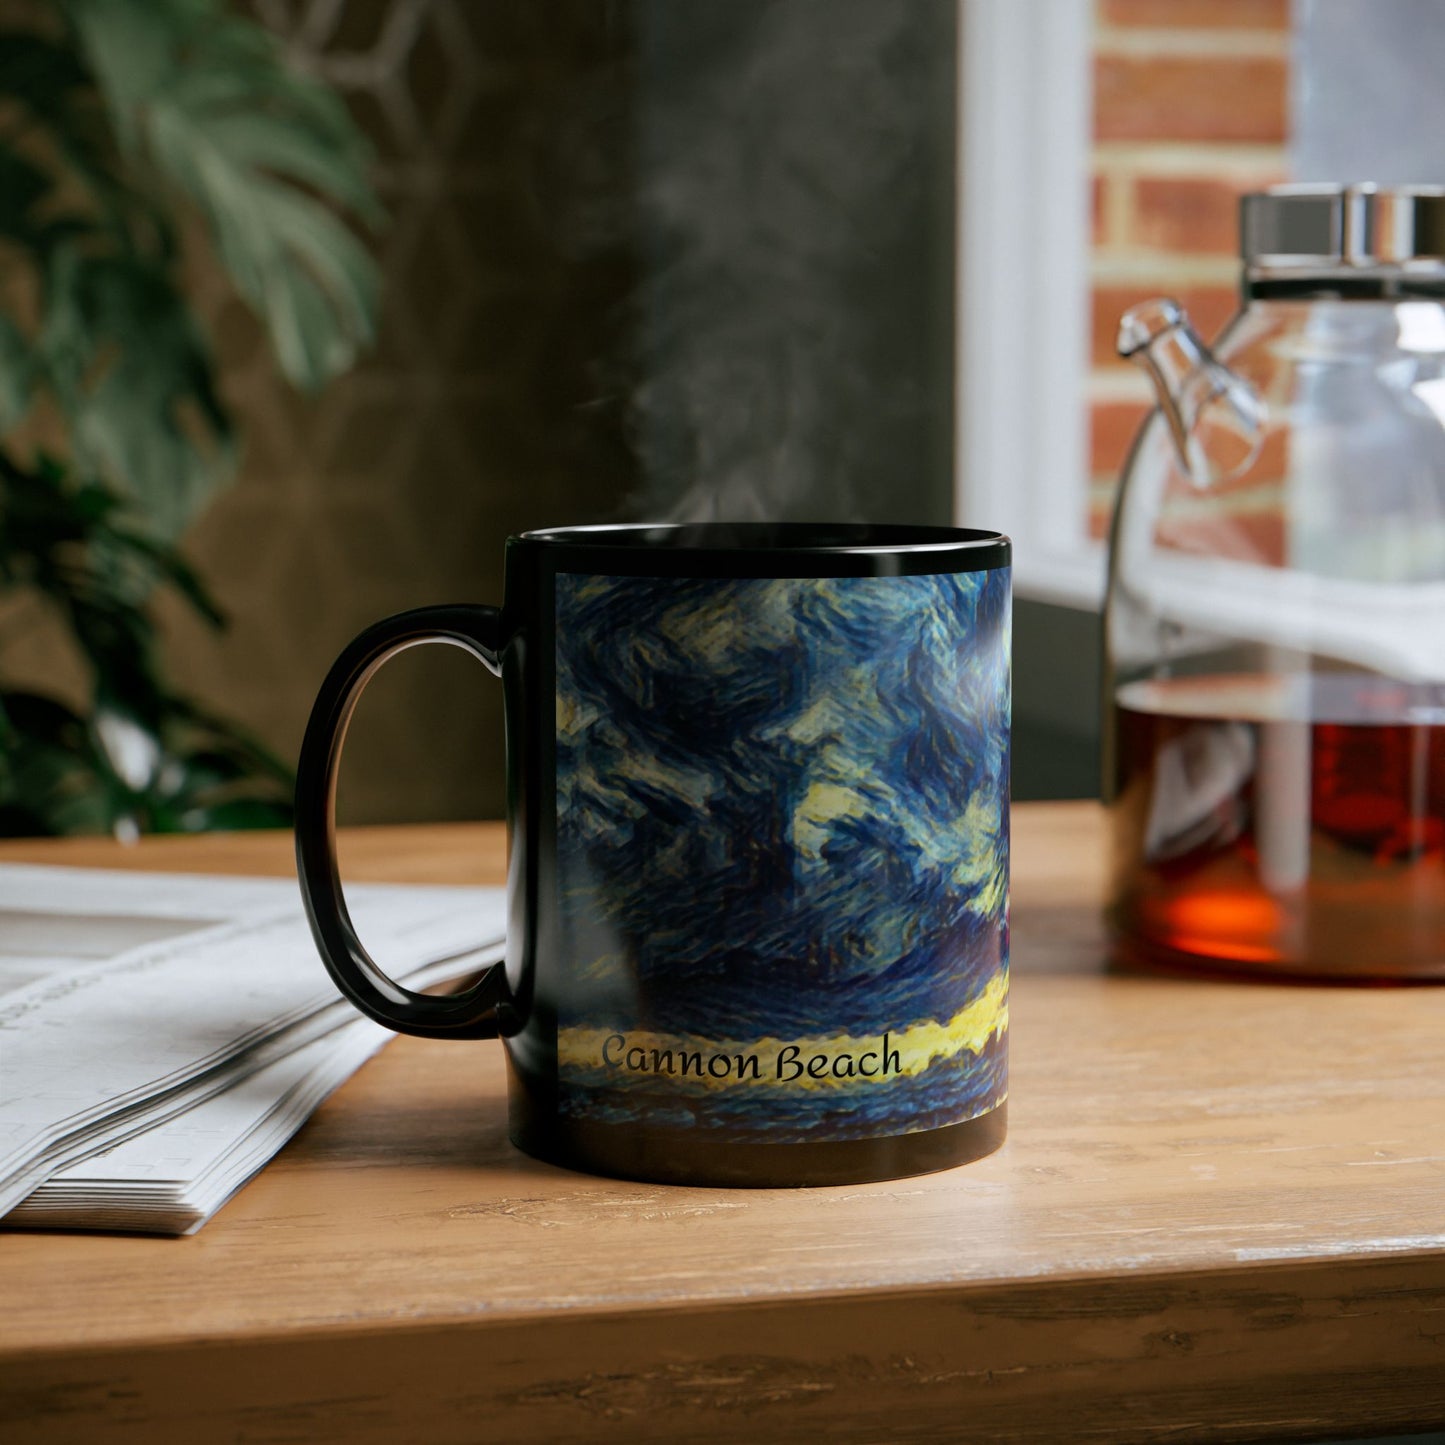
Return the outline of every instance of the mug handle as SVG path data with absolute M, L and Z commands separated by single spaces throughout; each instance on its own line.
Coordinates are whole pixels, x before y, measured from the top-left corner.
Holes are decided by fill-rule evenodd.
M 410 991 L 387 976 L 368 954 L 355 931 L 344 898 L 336 857 L 334 806 L 340 754 L 350 717 L 365 685 L 385 661 L 409 647 L 438 642 L 460 646 L 484 663 L 494 674 L 501 676 L 502 624 L 500 610 L 479 604 L 422 608 L 392 616 L 366 629 L 341 653 L 324 680 L 310 716 L 298 760 L 295 829 L 298 873 L 306 911 L 319 953 L 337 987 L 362 1013 L 398 1032 L 430 1038 L 489 1038 L 499 1034 L 498 1008 L 509 992 L 503 963 L 493 964 L 470 989 L 446 997 Z

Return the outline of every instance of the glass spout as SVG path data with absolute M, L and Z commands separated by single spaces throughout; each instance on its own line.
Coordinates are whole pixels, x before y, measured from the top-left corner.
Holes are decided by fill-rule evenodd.
M 1169 298 L 1160 298 L 1134 305 L 1121 319 L 1117 342 L 1118 354 L 1139 364 L 1150 376 L 1184 473 L 1200 489 L 1229 480 L 1247 471 L 1258 455 L 1264 435 L 1267 408 L 1254 387 L 1217 360 L 1195 331 L 1181 305 Z

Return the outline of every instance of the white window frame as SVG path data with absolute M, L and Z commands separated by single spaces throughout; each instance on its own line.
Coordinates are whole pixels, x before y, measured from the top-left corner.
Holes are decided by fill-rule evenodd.
M 1022 597 L 1090 609 L 1102 606 L 1106 550 L 1088 537 L 1088 331 L 1092 101 L 1092 0 L 959 0 L 959 168 L 957 236 L 955 515 L 960 524 L 1004 530 L 1014 542 L 1014 590 Z

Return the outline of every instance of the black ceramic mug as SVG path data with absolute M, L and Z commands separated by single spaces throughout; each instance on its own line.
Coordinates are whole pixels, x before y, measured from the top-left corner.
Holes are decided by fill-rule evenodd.
M 704 1184 L 804 1185 L 899 1177 L 976 1159 L 1003 1141 L 1007 1087 L 1010 543 L 996 534 L 930 526 L 707 525 L 582 527 L 533 532 L 507 541 L 504 605 L 424 608 L 375 624 L 344 651 L 320 689 L 298 765 L 297 848 L 302 889 L 318 948 L 336 984 L 366 1015 L 399 1031 L 431 1037 L 503 1037 L 510 1069 L 510 1137 L 525 1152 L 575 1168 L 650 1180 Z M 505 695 L 510 841 L 508 956 L 467 992 L 449 998 L 414 994 L 386 977 L 367 955 L 349 920 L 337 873 L 332 814 L 337 765 L 348 717 L 366 680 L 392 654 L 423 641 L 460 644 L 502 677 Z

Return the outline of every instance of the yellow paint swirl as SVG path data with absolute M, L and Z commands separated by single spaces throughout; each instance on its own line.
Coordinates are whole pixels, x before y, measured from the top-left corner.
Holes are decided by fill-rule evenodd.
M 780 1056 L 803 1063 L 815 1056 L 854 1061 L 881 1055 L 883 1034 L 856 1036 L 845 1033 L 790 1039 L 719 1040 L 696 1035 L 577 1027 L 559 1029 L 559 1065 L 574 1077 L 602 1073 L 619 1081 L 650 1079 L 656 1071 L 649 1067 L 635 1072 L 619 1065 L 629 1051 L 639 1049 L 650 1063 L 654 1054 L 699 1054 L 704 1061 L 716 1056 L 758 1059 L 757 1070 L 732 1069 L 723 1077 L 709 1076 L 705 1069 L 684 1074 L 668 1071 L 668 1087 L 691 1091 L 745 1088 L 749 1090 L 805 1089 L 843 1091 L 867 1087 L 880 1076 L 830 1072 L 784 1077 L 792 1068 L 779 1069 Z M 993 1038 L 1005 1035 L 1008 1027 L 1008 978 L 1005 969 L 995 974 L 976 998 L 946 1022 L 926 1021 L 887 1033 L 889 1055 L 898 1057 L 887 1077 L 923 1075 L 937 1060 L 981 1052 Z M 611 1040 L 612 1062 L 603 1061 Z

